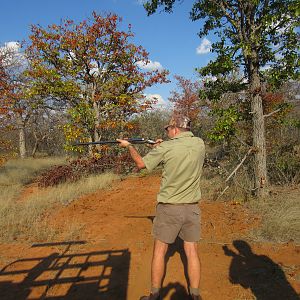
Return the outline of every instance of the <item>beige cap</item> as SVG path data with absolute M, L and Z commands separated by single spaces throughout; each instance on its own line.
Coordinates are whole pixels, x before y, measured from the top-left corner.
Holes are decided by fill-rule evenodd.
M 166 129 L 171 126 L 172 126 L 180 128 L 191 129 L 191 121 L 188 117 L 181 115 L 173 115 L 169 122 L 164 128 Z

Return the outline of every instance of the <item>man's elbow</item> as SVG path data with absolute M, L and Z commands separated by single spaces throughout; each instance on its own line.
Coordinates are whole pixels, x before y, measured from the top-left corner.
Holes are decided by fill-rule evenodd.
M 137 162 L 136 164 L 138 169 L 140 170 L 146 168 L 146 166 L 142 160 L 141 162 Z

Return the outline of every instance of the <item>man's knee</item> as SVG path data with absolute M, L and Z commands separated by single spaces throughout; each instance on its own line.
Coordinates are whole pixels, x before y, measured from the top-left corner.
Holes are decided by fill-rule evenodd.
M 154 249 L 153 254 L 156 256 L 165 256 L 168 249 L 168 244 L 156 239 L 154 242 Z
M 198 247 L 196 242 L 188 242 L 184 241 L 184 250 L 187 257 L 187 258 L 197 256 L 198 258 Z

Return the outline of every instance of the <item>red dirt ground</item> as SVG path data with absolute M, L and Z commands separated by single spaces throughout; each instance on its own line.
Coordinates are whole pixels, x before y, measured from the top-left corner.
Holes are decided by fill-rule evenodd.
M 160 180 L 159 176 L 147 176 L 145 177 L 130 177 L 114 184 L 112 189 L 99 191 L 81 198 L 66 207 L 57 208 L 51 217 L 54 226 L 62 227 L 69 222 L 83 227 L 77 238 L 58 240 L 50 243 L 30 244 L 26 243 L 0 244 L 0 300 L 51 299 L 94 300 L 98 299 L 109 300 L 135 300 L 147 293 L 150 283 L 150 264 L 153 240 L 151 234 L 152 220 L 154 215 L 156 199 Z M 231 202 L 212 202 L 204 200 L 200 204 L 202 212 L 202 239 L 199 244 L 199 252 L 201 260 L 201 292 L 204 300 L 248 300 L 252 299 L 267 300 L 277 300 L 299 299 L 300 285 L 300 247 L 292 243 L 283 244 L 250 242 L 247 238 L 248 232 L 259 224 L 259 218 L 253 215 L 242 206 Z M 164 300 L 187 300 L 185 269 L 186 263 L 182 248 L 182 244 L 179 240 L 170 247 L 167 256 L 167 271 L 164 279 L 162 292 Z M 31 189 L 28 193 L 35 192 Z

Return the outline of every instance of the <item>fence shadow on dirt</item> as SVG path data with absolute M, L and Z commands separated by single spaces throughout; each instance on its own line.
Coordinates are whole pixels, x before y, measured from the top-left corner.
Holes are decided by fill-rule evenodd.
M 233 258 L 232 259 L 229 270 L 229 278 L 231 283 L 240 285 L 247 290 L 249 288 L 257 300 L 299 300 L 300 298 L 289 283 L 281 267 L 265 255 L 258 255 L 253 252 L 249 244 L 241 239 L 233 241 L 234 250 L 230 250 L 227 246 L 223 246 L 224 254 Z
M 114 300 L 127 299 L 128 280 L 130 261 L 130 253 L 127 249 L 100 251 L 85 252 L 79 253 L 70 249 L 72 245 L 84 244 L 84 241 L 69 241 L 71 242 L 39 244 L 34 245 L 31 247 L 65 247 L 62 253 L 54 252 L 46 256 L 21 259 L 15 261 L 4 267 L 0 272 L 0 300 L 23 300 L 27 299 L 64 300 L 94 300 L 98 299 L 109 300 Z

